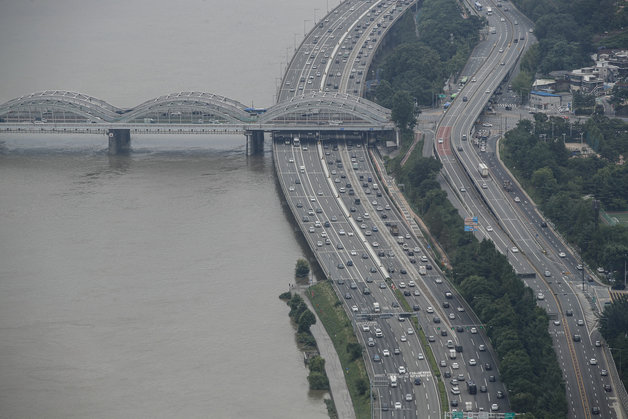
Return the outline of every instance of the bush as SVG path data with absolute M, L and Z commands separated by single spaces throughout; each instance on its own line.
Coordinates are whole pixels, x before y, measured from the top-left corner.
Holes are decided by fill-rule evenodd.
M 310 267 L 308 262 L 305 259 L 299 258 L 296 263 L 295 272 L 295 276 L 299 278 L 303 278 L 308 276 L 310 271 Z
M 329 390 L 329 383 L 328 379 L 326 375 L 319 372 L 311 372 L 307 377 L 309 384 L 310 390 Z

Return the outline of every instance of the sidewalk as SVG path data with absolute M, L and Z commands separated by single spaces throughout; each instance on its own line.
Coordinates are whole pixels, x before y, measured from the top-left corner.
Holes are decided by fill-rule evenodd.
M 325 369 L 329 380 L 330 390 L 335 406 L 338 418 L 345 419 L 355 419 L 355 414 L 352 402 L 341 364 L 332 341 L 319 318 L 316 315 L 316 313 L 305 293 L 309 290 L 306 288 L 298 287 L 297 292 L 302 296 L 308 307 L 315 314 L 317 322 L 309 328 L 316 341 L 320 355 L 325 359 Z

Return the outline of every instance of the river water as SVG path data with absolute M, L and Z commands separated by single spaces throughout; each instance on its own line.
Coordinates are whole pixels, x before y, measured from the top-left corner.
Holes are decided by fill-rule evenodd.
M 105 136 L 16 136 L 0 135 L 0 418 L 122 418 L 126 417 L 327 418 L 322 395 L 309 393 L 301 355 L 297 349 L 285 304 L 276 298 L 292 280 L 295 260 L 304 255 L 275 181 L 271 151 L 250 158 L 245 155 L 242 136 L 133 136 L 131 156 L 107 157 Z M 0 75 L 0 102 L 38 90 L 54 88 L 84 92 L 119 106 L 132 106 L 159 95 L 182 90 L 210 91 L 259 106 L 271 105 L 282 62 L 318 12 L 319 19 L 328 2 L 304 0 L 220 2 L 216 0 L 173 2 L 151 1 L 0 1 L 0 44 L 4 53 Z

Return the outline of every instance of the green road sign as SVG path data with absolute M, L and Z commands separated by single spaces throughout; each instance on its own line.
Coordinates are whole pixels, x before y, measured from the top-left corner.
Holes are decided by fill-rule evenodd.
M 514 419 L 515 417 L 515 413 L 510 412 L 508 413 L 504 413 L 504 418 L 507 419 Z
M 460 412 L 456 411 L 457 412 L 452 412 L 452 419 L 463 419 L 464 417 L 464 412 Z

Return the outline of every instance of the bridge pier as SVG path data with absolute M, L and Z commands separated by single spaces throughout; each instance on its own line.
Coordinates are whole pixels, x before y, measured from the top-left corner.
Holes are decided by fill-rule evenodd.
M 108 154 L 113 155 L 128 154 L 130 151 L 130 129 L 110 129 L 107 131 L 109 143 Z
M 260 130 L 255 130 L 253 131 L 246 131 L 245 136 L 246 134 L 246 155 L 252 155 L 259 154 L 263 153 L 264 145 L 264 131 Z

